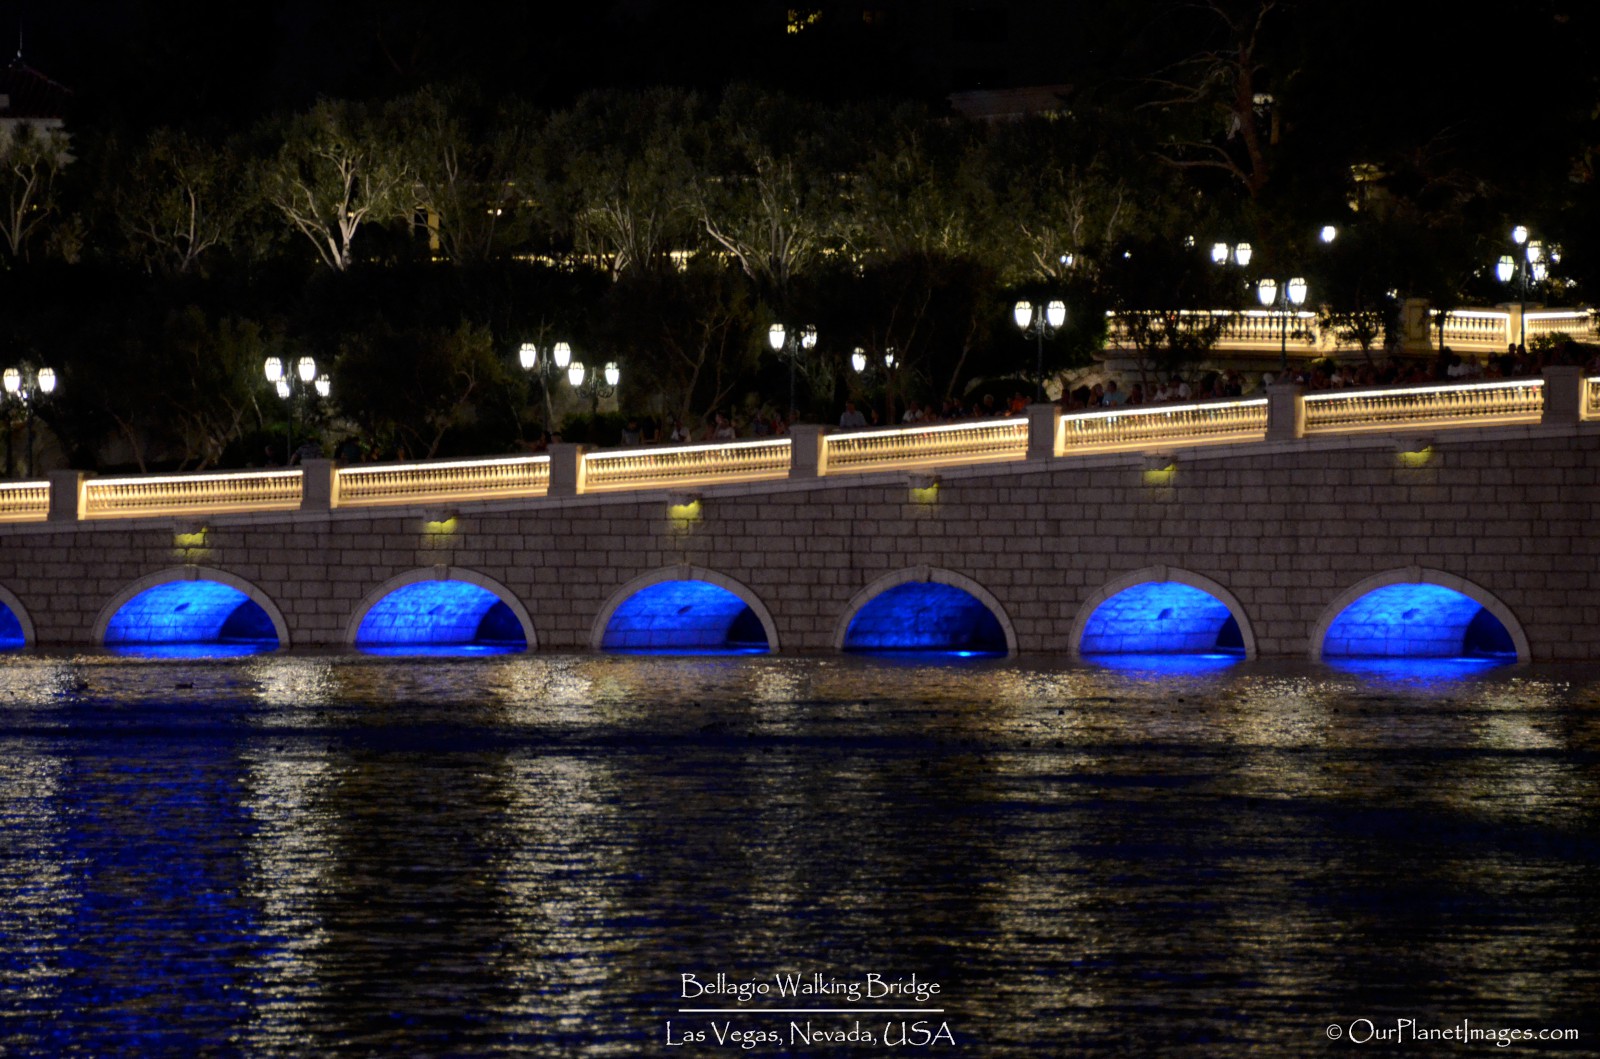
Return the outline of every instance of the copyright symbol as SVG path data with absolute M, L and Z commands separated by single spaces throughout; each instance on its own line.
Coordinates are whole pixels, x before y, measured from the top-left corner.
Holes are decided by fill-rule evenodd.
M 1343 1034 L 1341 1027 L 1336 1024 L 1329 1024 L 1326 1029 L 1326 1035 L 1331 1040 L 1335 1040 L 1340 1039 Z

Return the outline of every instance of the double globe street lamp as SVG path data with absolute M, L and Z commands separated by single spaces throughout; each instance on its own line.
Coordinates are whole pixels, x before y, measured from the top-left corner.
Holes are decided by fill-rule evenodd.
M 1046 338 L 1053 338 L 1066 321 L 1066 307 L 1063 300 L 1055 299 L 1043 306 L 1043 313 L 1036 314 L 1034 305 L 1025 299 L 1017 301 L 1013 310 L 1013 321 L 1025 337 L 1031 334 L 1037 338 L 1036 367 L 1035 377 L 1036 387 L 1035 403 L 1044 401 L 1043 375 L 1043 343 Z
M 15 471 L 12 438 L 10 407 L 14 402 L 22 407 L 26 424 L 26 475 L 31 478 L 34 473 L 34 428 L 35 408 L 38 400 L 53 394 L 57 385 L 57 375 L 51 367 L 33 368 L 27 365 L 5 369 L 0 378 L 3 383 L 6 412 L 6 476 L 11 477 Z
M 768 339 L 771 349 L 788 359 L 789 369 L 789 411 L 791 418 L 796 410 L 796 365 L 802 349 L 811 350 L 818 344 L 817 328 L 812 324 L 796 330 L 786 329 L 782 323 L 774 323 L 769 328 Z
M 1287 370 L 1286 342 L 1288 327 L 1288 316 L 1305 303 L 1309 287 L 1304 277 L 1294 277 L 1282 284 L 1272 278 L 1263 278 L 1258 282 L 1257 291 L 1260 303 L 1267 308 L 1276 309 L 1279 320 L 1280 342 L 1280 375 Z
M 301 356 L 293 363 L 293 371 L 287 371 L 284 362 L 278 357 L 272 356 L 265 359 L 263 369 L 267 381 L 273 385 L 278 396 L 289 403 L 286 465 L 294 460 L 293 434 L 295 417 L 299 400 L 314 395 L 320 398 L 327 398 L 331 392 L 331 380 L 326 374 L 319 374 L 315 359 L 310 356 Z
M 1531 276 L 1534 283 L 1542 283 L 1547 275 L 1546 253 L 1543 241 L 1530 239 L 1529 228 L 1520 224 L 1513 228 L 1511 235 L 1513 243 L 1518 247 L 1517 256 L 1502 255 L 1496 266 L 1496 276 L 1503 283 L 1509 283 L 1520 275 L 1519 302 L 1519 347 L 1526 347 L 1526 306 Z
M 553 406 L 550 390 L 550 380 L 555 374 L 566 372 L 572 361 L 572 350 L 569 342 L 559 341 L 546 348 L 532 342 L 522 342 L 519 351 L 519 362 L 525 371 L 539 378 L 543 392 L 546 413 L 544 427 L 547 436 L 551 431 L 553 420 Z
M 613 361 L 607 362 L 602 371 L 593 371 L 586 368 L 582 361 L 574 361 L 567 367 L 567 376 L 569 384 L 580 397 L 588 397 L 591 402 L 591 416 L 598 412 L 598 404 L 600 400 L 614 395 L 620 382 L 621 370 L 617 362 Z

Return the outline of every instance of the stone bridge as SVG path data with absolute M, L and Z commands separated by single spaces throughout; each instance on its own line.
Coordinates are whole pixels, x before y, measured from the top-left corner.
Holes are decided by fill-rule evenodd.
M 1398 656 L 1600 661 L 1600 382 L 1563 367 L 1536 378 L 1467 386 L 1307 394 L 1285 386 L 1260 399 L 1072 414 L 1036 405 L 1025 418 L 846 434 L 799 427 L 791 437 L 718 445 L 591 451 L 564 445 L 543 456 L 340 468 L 313 460 L 303 470 L 109 479 L 59 471 L 46 481 L 0 484 L 0 644 L 109 646 L 161 651 L 360 646 L 378 650 L 927 651 L 1226 654 L 1268 657 Z

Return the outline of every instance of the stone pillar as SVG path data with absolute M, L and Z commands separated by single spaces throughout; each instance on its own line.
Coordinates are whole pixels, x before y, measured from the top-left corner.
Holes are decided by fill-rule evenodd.
M 83 483 L 91 476 L 84 472 L 69 470 L 48 471 L 49 495 L 48 521 L 74 522 L 81 519 L 83 492 Z
M 1271 441 L 1295 439 L 1305 437 L 1304 388 L 1298 382 L 1275 383 L 1267 387 L 1268 410 L 1266 440 Z
M 1430 302 L 1421 298 L 1407 298 L 1402 300 L 1399 309 L 1400 340 L 1403 351 L 1410 354 L 1425 354 L 1435 348 L 1432 340 Z
M 584 445 L 560 442 L 549 445 L 550 467 L 548 496 L 575 496 L 584 493 Z
M 1028 405 L 1027 412 L 1029 425 L 1027 455 L 1028 460 L 1046 460 L 1060 455 L 1059 440 L 1061 414 L 1053 403 L 1037 403 Z
M 1582 367 L 1574 365 L 1552 365 L 1543 369 L 1543 405 L 1542 422 L 1546 424 L 1575 424 L 1585 419 L 1586 385 Z
M 337 480 L 335 467 L 331 459 L 311 458 L 303 461 L 301 511 L 327 511 L 337 506 Z
M 790 478 L 816 478 L 827 475 L 825 444 L 824 438 L 828 432 L 827 426 L 815 424 L 790 424 L 789 431 L 791 442 L 791 457 Z

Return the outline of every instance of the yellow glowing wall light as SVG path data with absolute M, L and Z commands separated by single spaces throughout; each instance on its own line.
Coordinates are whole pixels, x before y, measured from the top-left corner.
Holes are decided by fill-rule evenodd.
M 1141 478 L 1146 486 L 1170 486 L 1177 470 L 1177 461 L 1169 455 L 1154 454 L 1145 459 Z
M 937 502 L 940 479 L 935 475 L 911 475 L 908 481 L 911 501 L 918 504 L 933 504 Z
M 424 514 L 423 523 L 423 532 L 428 535 L 450 535 L 455 533 L 458 527 L 458 515 L 452 511 L 432 511 Z
M 1396 443 L 1397 459 L 1401 466 L 1409 468 L 1420 468 L 1429 463 L 1433 456 L 1434 450 L 1430 439 L 1402 439 Z
M 668 516 L 675 522 L 684 523 L 697 521 L 702 518 L 703 510 L 701 499 L 695 496 L 680 496 L 670 498 L 668 502 Z
M 197 529 L 179 531 L 174 534 L 174 546 L 180 549 L 202 548 L 206 546 L 208 529 L 204 526 Z

